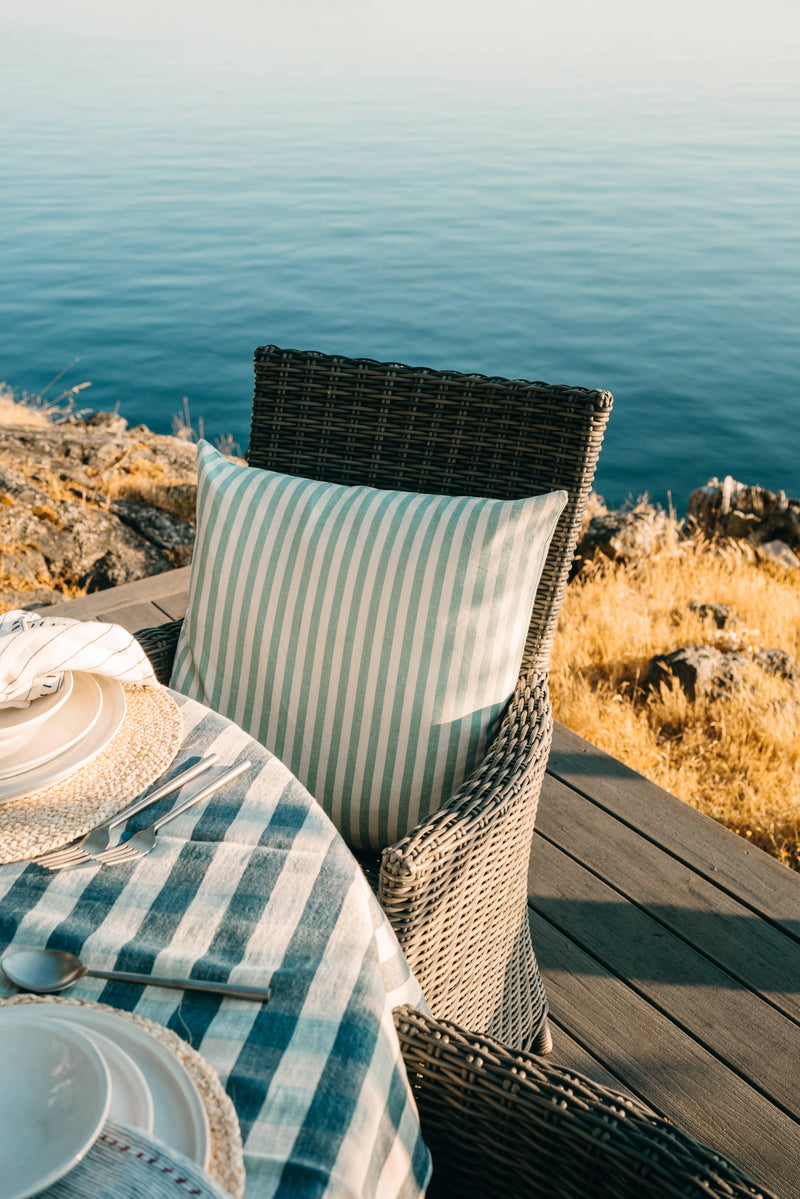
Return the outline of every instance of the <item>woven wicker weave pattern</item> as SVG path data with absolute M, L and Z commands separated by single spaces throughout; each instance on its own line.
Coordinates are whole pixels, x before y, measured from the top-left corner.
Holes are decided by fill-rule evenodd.
M 428 493 L 514 499 L 565 488 L 570 497 L 554 537 L 537 594 L 524 669 L 547 670 L 558 616 L 612 402 L 609 392 L 406 366 L 265 346 L 255 352 L 255 385 L 248 457 L 249 465 L 331 482 Z
M 607 392 L 431 370 L 268 347 L 255 352 L 255 390 L 248 461 L 253 466 L 336 483 L 445 494 L 514 499 L 564 489 L 570 498 L 559 520 L 536 598 L 519 683 L 500 732 L 484 762 L 444 808 L 383 853 L 377 891 L 433 1012 L 521 1047 L 549 1048 L 546 1002 L 535 961 L 527 921 L 526 875 L 537 802 L 549 752 L 552 726 L 546 679 L 555 628 L 612 399 Z M 168 679 L 178 625 L 138 634 L 161 679 Z
M 510 1199 L 694 1199 L 699 1195 L 729 1199 L 777 1199 L 772 1193 L 758 1187 L 726 1158 L 710 1150 L 637 1102 L 577 1074 L 510 1050 L 497 1040 L 470 1034 L 452 1023 L 438 1022 L 406 1006 L 393 1013 L 408 1074 L 416 1096 L 424 1135 L 435 1165 L 428 1196 L 501 1196 Z
M 481 766 L 446 806 L 395 845 L 384 851 L 378 897 L 422 986 L 431 1010 L 516 1045 L 529 1046 L 543 1025 L 547 1007 L 531 944 L 527 913 L 527 869 L 537 805 L 552 737 L 552 719 L 545 678 L 541 676 L 532 689 L 526 679 L 515 695 L 499 733 Z M 545 1031 L 540 1048 L 544 1051 L 550 1043 Z

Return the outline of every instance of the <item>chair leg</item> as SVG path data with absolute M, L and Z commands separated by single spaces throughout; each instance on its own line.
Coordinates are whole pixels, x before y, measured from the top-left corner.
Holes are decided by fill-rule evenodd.
M 546 1016 L 543 1021 L 534 1037 L 531 1048 L 531 1052 L 538 1055 L 543 1056 L 549 1055 L 553 1049 L 553 1042 L 548 1020 Z

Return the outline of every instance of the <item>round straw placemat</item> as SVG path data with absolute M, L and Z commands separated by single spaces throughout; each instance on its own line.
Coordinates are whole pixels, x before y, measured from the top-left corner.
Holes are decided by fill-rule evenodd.
M 179 707 L 163 687 L 125 688 L 126 712 L 119 730 L 110 741 L 94 758 L 61 781 L 27 795 L 0 803 L 0 864 L 33 857 L 67 844 L 117 812 L 142 792 L 167 769 L 176 756 L 183 738 L 183 726 Z
M 233 1103 L 226 1093 L 214 1068 L 195 1050 L 172 1031 L 147 1018 L 100 1003 L 70 998 L 24 994 L 0 1000 L 0 1006 L 45 1003 L 86 1007 L 115 1014 L 139 1026 L 175 1056 L 185 1068 L 196 1086 L 208 1117 L 210 1133 L 210 1157 L 208 1171 L 212 1178 L 235 1199 L 243 1199 L 245 1188 L 245 1176 L 241 1132 Z

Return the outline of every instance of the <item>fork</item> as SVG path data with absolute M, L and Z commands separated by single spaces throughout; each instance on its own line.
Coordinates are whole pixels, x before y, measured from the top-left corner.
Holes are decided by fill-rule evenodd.
M 168 823 L 195 805 L 208 798 L 223 786 L 250 768 L 251 764 L 248 759 L 220 775 L 196 794 L 190 797 L 146 828 L 136 833 L 124 842 L 95 856 L 94 861 L 110 865 L 124 863 L 137 860 L 152 851 L 156 845 L 158 831 Z
M 112 817 L 88 832 L 72 845 L 48 852 L 35 859 L 38 864 L 51 869 L 61 869 L 80 864 L 94 858 L 109 847 L 112 830 L 143 809 L 170 794 L 219 761 L 217 753 L 210 753 L 186 770 L 173 777 L 155 791 L 140 797 Z

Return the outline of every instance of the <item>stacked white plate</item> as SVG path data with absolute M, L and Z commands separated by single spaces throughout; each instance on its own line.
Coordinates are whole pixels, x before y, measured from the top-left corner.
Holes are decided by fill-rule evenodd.
M 178 1058 L 145 1030 L 115 1013 L 91 1008 L 44 1004 L 0 1009 L 0 1059 L 4 1084 L 0 1088 L 0 1199 L 25 1199 L 55 1182 L 79 1162 L 93 1144 L 107 1119 L 149 1133 L 207 1170 L 210 1152 L 209 1122 L 196 1085 Z
M 118 681 L 103 676 L 79 672 L 65 672 L 59 691 L 33 700 L 27 708 L 0 708 L 0 802 L 21 796 L 56 783 L 86 764 L 104 748 L 119 729 L 126 711 L 124 688 Z

